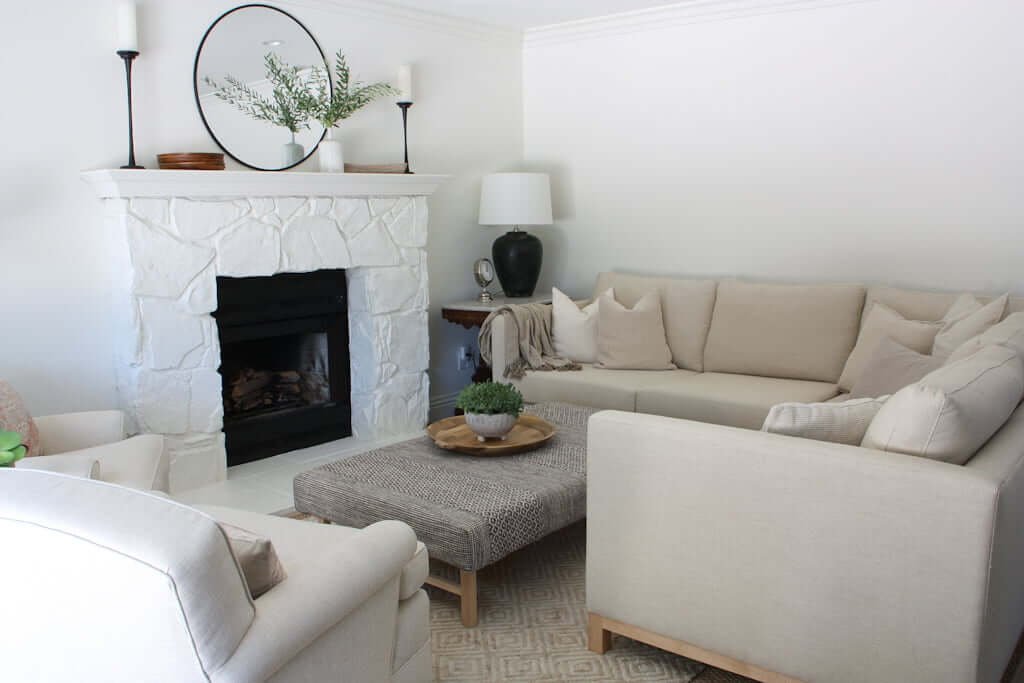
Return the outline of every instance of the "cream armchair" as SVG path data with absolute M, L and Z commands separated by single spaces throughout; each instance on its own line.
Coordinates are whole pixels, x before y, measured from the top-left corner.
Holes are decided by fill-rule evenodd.
M 88 681 L 207 682 L 221 683 L 292 682 L 427 683 L 431 678 L 427 596 L 421 588 L 427 573 L 427 557 L 410 528 L 398 521 L 381 522 L 360 530 L 222 509 L 198 510 L 156 495 L 61 474 L 15 469 L 0 471 L 0 545 L 17 566 L 3 593 L 0 627 L 11 647 L 1 647 L 3 680 L 52 683 Z M 239 525 L 272 540 L 286 572 L 286 579 L 253 601 L 218 519 Z
M 18 461 L 17 468 L 55 471 L 105 481 L 143 490 L 168 491 L 168 458 L 165 451 L 163 437 L 156 435 L 141 435 L 126 439 L 125 415 L 117 410 L 82 412 L 36 417 L 43 455 Z

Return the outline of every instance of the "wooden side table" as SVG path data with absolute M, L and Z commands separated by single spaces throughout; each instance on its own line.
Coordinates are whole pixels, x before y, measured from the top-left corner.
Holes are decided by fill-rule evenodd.
M 541 303 L 552 303 L 551 295 L 513 298 L 500 295 L 494 297 L 492 302 L 486 303 L 474 300 L 456 302 L 442 306 L 442 319 L 460 325 L 467 329 L 479 328 L 491 312 L 505 305 L 514 304 Z M 483 382 L 492 379 L 490 368 L 486 366 L 478 356 L 477 367 L 472 379 L 475 382 Z

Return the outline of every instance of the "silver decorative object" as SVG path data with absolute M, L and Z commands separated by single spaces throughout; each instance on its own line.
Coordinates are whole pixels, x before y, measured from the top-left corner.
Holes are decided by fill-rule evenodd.
M 493 264 L 488 258 L 481 258 L 474 262 L 473 274 L 477 284 L 482 290 L 477 299 L 480 303 L 491 303 L 494 299 L 487 289 L 494 279 L 495 275 Z

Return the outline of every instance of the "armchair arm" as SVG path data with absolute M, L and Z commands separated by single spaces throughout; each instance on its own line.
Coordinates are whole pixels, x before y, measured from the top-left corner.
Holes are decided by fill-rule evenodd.
M 122 441 L 126 437 L 124 413 L 118 410 L 107 410 L 72 413 L 44 416 L 33 418 L 39 430 L 42 450 L 45 455 L 52 455 Z
M 57 455 L 43 455 L 26 458 L 17 462 L 15 466 L 19 469 L 30 469 L 62 473 L 72 476 L 90 479 L 101 479 L 100 462 L 95 458 L 87 455 L 69 454 L 59 454 Z
M 217 683 L 243 683 L 266 680 L 332 628 L 357 612 L 360 607 L 390 583 L 394 584 L 394 603 L 397 611 L 398 583 L 402 569 L 415 553 L 417 540 L 411 529 L 401 522 L 385 521 L 371 525 L 347 538 L 338 533 L 339 543 L 325 544 L 309 555 L 299 567 L 291 564 L 285 567 L 288 575 L 284 581 L 256 601 L 256 619 L 232 656 L 218 672 L 212 672 L 211 679 Z M 367 623 L 360 631 L 376 636 L 373 624 Z M 394 623 L 390 623 L 385 637 L 393 637 Z
M 797 679 L 839 681 L 887 680 L 945 682 L 975 680 L 999 484 L 965 467 L 856 447 L 648 415 L 604 411 L 591 418 L 588 439 L 587 603 L 589 611 Z
M 25 460 L 41 460 L 54 458 L 66 463 L 77 461 L 84 463 L 99 462 L 99 480 L 142 490 L 151 490 L 168 491 L 168 456 L 165 449 L 163 436 L 158 435 L 139 435 L 128 439 L 51 456 L 39 456 Z M 79 464 L 78 468 L 86 466 Z

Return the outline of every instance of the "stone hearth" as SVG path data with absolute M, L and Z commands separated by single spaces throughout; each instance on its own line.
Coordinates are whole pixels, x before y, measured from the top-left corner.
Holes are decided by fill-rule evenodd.
M 428 216 L 426 199 L 443 177 L 289 173 L 161 171 L 94 171 L 83 174 L 104 201 L 107 224 L 118 236 L 118 253 L 112 260 L 115 282 L 115 313 L 119 313 L 117 379 L 120 401 L 140 432 L 164 434 L 170 451 L 172 491 L 179 491 L 219 481 L 226 476 L 219 348 L 215 319 L 217 275 L 241 277 L 334 268 L 347 268 L 352 389 L 352 428 L 358 438 L 414 432 L 425 425 L 429 406 L 426 249 Z

